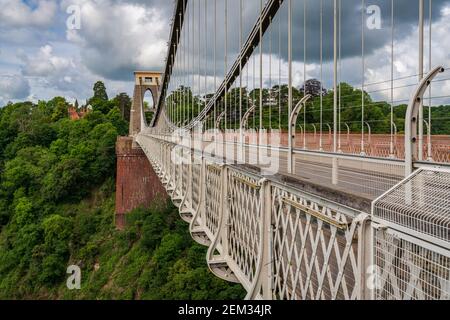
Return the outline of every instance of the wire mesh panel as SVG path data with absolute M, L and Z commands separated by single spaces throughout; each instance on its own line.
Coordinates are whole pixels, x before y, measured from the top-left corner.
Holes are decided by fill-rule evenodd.
M 363 193 L 376 197 L 382 194 L 394 186 L 404 178 L 404 166 L 402 162 L 386 161 L 379 161 L 375 159 L 371 159 L 357 158 L 353 159 L 347 158 L 341 158 L 339 161 L 339 173 L 341 184 L 351 186 Z
M 384 228 L 375 232 L 375 262 L 378 277 L 376 283 L 375 298 L 385 300 L 421 300 L 450 299 L 450 252 L 448 249 L 445 254 L 439 253 L 420 245 L 390 234 Z
M 431 150 L 430 155 L 428 149 L 424 148 L 426 153 L 424 157 L 425 158 L 430 159 L 436 162 L 441 163 L 450 163 L 450 144 L 448 140 L 447 143 L 439 143 L 439 141 L 438 141 L 434 143 L 433 143 L 430 148 Z M 437 140 L 441 137 L 432 137 L 436 140 Z M 449 136 L 446 136 L 447 140 L 449 139 Z
M 380 299 L 450 299 L 450 171 L 435 169 L 431 170 L 423 169 L 417 171 L 379 198 L 373 202 L 372 217 L 380 225 L 374 232 L 374 258 L 378 279 L 375 289 L 375 298 Z
M 425 235 L 445 241 L 450 247 L 450 171 L 442 171 L 420 170 L 401 183 L 392 190 L 375 201 L 373 207 L 373 216 L 377 218 L 414 231 L 420 235 Z
M 229 234 L 228 239 L 229 255 L 235 262 L 247 279 L 252 282 L 255 276 L 258 261 L 261 251 L 261 228 L 262 216 L 261 199 L 260 192 L 261 188 L 256 179 L 236 171 L 230 170 L 228 174 L 228 194 L 229 198 L 228 211 L 228 222 Z
M 337 155 L 338 163 L 338 177 L 337 188 L 343 191 L 362 196 L 369 199 L 373 199 L 378 197 L 398 183 L 404 178 L 404 166 L 402 162 L 377 159 L 371 159 L 360 157 L 348 157 L 341 155 Z M 326 185 L 332 185 L 332 157 L 329 155 L 321 155 L 318 153 L 310 154 L 297 151 L 295 159 L 296 163 L 296 175 L 302 178 L 311 179 L 317 184 Z
M 339 212 L 334 211 L 297 194 L 293 194 L 279 187 L 273 187 L 272 194 L 272 217 L 275 230 L 272 241 L 273 249 L 273 298 L 278 299 L 306 300 L 327 299 L 355 299 L 359 296 L 357 282 L 359 269 L 357 263 L 358 239 L 356 238 L 358 223 L 352 221 L 352 219 Z

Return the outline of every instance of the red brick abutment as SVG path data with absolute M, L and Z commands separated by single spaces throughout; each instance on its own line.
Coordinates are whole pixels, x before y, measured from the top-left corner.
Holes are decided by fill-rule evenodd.
M 115 225 L 120 231 L 126 226 L 126 215 L 134 209 L 141 207 L 149 207 L 155 199 L 166 198 L 167 194 L 164 188 L 146 156 L 139 146 L 133 143 L 133 137 L 119 137 L 116 143 L 117 169 L 116 186 L 116 196 Z

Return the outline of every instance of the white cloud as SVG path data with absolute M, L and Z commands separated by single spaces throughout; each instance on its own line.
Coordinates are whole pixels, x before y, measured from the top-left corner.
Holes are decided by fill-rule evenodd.
M 28 82 L 32 93 L 40 98 L 50 98 L 54 95 L 59 95 L 75 97 L 80 100 L 92 94 L 92 85 L 97 80 L 104 80 L 110 95 L 123 91 L 132 92 L 132 72 L 136 69 L 153 69 L 160 70 L 163 65 L 167 49 L 166 44 L 169 34 L 169 22 L 173 2 L 165 0 L 29 0 L 26 5 L 24 0 L 0 0 L 0 44 L 4 53 L 0 57 L 0 73 L 13 74 L 22 71 L 23 80 Z M 401 25 L 399 20 L 396 45 L 395 77 L 417 74 L 417 43 L 416 24 Z M 450 41 L 449 37 L 450 23 L 450 6 L 440 8 L 441 19 L 433 21 L 433 64 L 441 63 L 450 66 Z M 389 42 L 388 37 L 379 44 L 378 49 L 369 50 L 366 62 L 366 83 L 390 79 L 390 56 L 389 47 L 384 47 L 383 43 Z M 361 82 L 360 58 L 347 56 L 343 63 L 342 80 L 356 86 Z M 65 20 L 67 16 L 66 8 L 73 4 L 81 6 L 81 30 L 66 31 Z M 303 63 L 299 59 L 293 63 L 293 74 L 294 85 L 298 87 L 303 84 Z M 317 60 L 310 60 L 307 66 L 307 77 L 319 78 L 320 72 Z M 332 87 L 332 66 L 328 60 L 324 66 L 324 83 L 327 88 Z M 435 91 L 436 95 L 450 92 L 450 81 L 443 81 Z M 273 57 L 272 83 L 278 83 L 278 58 Z M 357 33 L 347 32 L 344 37 L 349 39 L 358 51 L 359 43 Z M 395 90 L 395 99 L 409 98 L 409 88 Z M 287 63 L 281 59 L 282 83 L 287 81 Z M 214 79 L 208 69 L 207 88 L 213 90 Z M 191 87 L 197 92 L 204 92 L 203 73 L 200 85 L 196 84 Z M 377 99 L 389 99 L 389 90 L 373 96 Z M 412 15 L 406 9 L 398 13 L 415 21 L 416 15 Z M 268 84 L 268 71 L 264 70 L 264 83 Z M 312 48 L 308 54 L 309 59 L 317 51 Z M 222 41 L 218 41 L 218 52 L 222 55 L 221 48 Z M 367 89 L 372 91 L 384 86 L 373 86 Z M 229 43 L 236 44 L 236 40 L 230 35 Z M 6 80 L 2 79 L 3 85 L 0 94 L 4 97 L 3 89 Z M 309 46 L 317 46 L 318 41 L 311 41 Z M 267 65 L 268 54 L 264 54 L 264 64 Z M 445 1 L 439 0 L 433 7 L 437 7 Z M 231 14 L 234 9 L 230 0 L 229 7 Z M 249 10 L 253 2 L 243 5 Z M 21 48 L 23 52 L 16 56 L 17 48 Z M 210 70 L 213 65 L 210 59 L 207 65 Z M 251 24 L 254 19 L 247 19 L 246 23 Z M 259 58 L 255 64 L 258 71 Z M 418 81 L 416 76 L 410 83 Z M 402 82 L 397 82 L 395 86 L 401 86 Z M 298 35 L 302 29 L 295 29 Z M 239 27 L 233 24 L 230 29 Z M 300 48 L 303 42 L 299 41 Z
M 450 16 L 450 6 L 446 7 L 445 6 L 442 10 L 442 12 L 441 12 L 443 16 Z
M 84 66 L 77 58 L 79 53 L 66 43 L 58 43 L 54 44 L 48 44 L 39 48 L 35 54 L 33 51 L 20 51 L 18 54 L 21 64 L 20 68 L 23 75 L 29 78 L 33 94 L 46 99 L 58 95 L 85 98 L 91 94 L 91 86 L 97 79 Z
M 74 62 L 70 58 L 55 56 L 53 53 L 53 49 L 51 45 L 45 45 L 39 49 L 39 51 L 36 56 L 30 57 L 24 54 L 20 54 L 19 56 L 24 63 L 22 70 L 24 75 L 31 76 L 38 76 L 47 77 L 60 76 L 63 72 L 69 68 L 75 68 Z
M 394 59 L 394 79 L 401 79 L 394 82 L 394 101 L 401 103 L 407 103 L 418 80 L 418 63 L 419 59 L 418 50 L 418 29 L 416 28 L 409 35 L 395 42 L 394 47 L 395 56 Z M 374 95 L 381 99 L 390 100 L 390 85 L 389 81 L 391 72 L 390 60 L 391 49 L 390 45 L 377 50 L 368 58 L 366 78 L 367 83 L 374 83 L 387 80 L 387 83 L 372 86 L 367 90 L 383 90 Z M 440 65 L 446 68 L 450 68 L 450 19 L 444 14 L 440 19 L 434 22 L 432 26 L 433 33 L 432 38 L 432 43 L 431 66 L 434 67 Z M 433 96 L 449 96 L 449 91 L 450 81 L 440 81 L 433 84 Z M 430 69 L 428 39 L 426 39 L 424 63 L 425 73 Z M 434 101 L 435 104 L 448 103 L 450 99 L 448 98 Z M 449 72 L 448 70 L 437 79 L 449 78 Z
M 164 15 L 164 10 L 157 7 L 150 7 L 137 3 L 118 2 L 110 0 L 98 1 L 71 1 L 70 5 L 74 2 L 81 6 L 81 30 L 67 30 L 67 39 L 81 48 L 81 55 L 83 63 L 95 74 L 111 79 L 131 79 L 133 70 L 140 69 L 161 69 L 167 49 L 166 44 L 169 29 L 167 19 Z M 70 4 L 64 0 L 62 6 Z
M 27 79 L 20 75 L 12 75 L 10 76 L 0 76 L 0 103 L 4 103 L 9 100 L 13 100 L 22 99 L 26 98 L 30 92 L 30 87 L 29 83 Z
M 36 8 L 33 9 L 22 1 L 20 0 L 0 0 L 0 25 L 5 25 L 12 28 L 31 27 L 46 27 L 51 24 L 57 9 L 57 5 L 55 1 L 47 0 L 40 0 L 36 1 Z

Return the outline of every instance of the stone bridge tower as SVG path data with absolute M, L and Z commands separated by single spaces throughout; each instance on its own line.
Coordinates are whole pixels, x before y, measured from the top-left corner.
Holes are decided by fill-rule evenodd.
M 154 104 L 156 104 L 159 97 L 159 89 L 161 82 L 161 73 L 148 71 L 137 71 L 134 73 L 135 77 L 135 82 L 133 99 L 130 118 L 130 122 L 129 135 L 134 136 L 141 131 L 142 122 L 142 118 L 144 114 L 144 103 L 143 101 L 146 91 L 150 91 L 153 98 Z
M 146 91 L 150 91 L 155 105 L 158 98 L 161 74 L 156 72 L 137 71 L 135 74 L 135 85 L 130 118 L 129 137 L 119 137 L 116 144 L 117 167 L 116 188 L 115 224 L 118 229 L 123 229 L 126 224 L 126 215 L 135 208 L 142 207 L 148 207 L 157 198 L 163 199 L 167 197 L 166 191 L 158 178 L 145 154 L 135 142 L 134 138 L 141 130 L 144 121 L 144 104 L 143 99 Z

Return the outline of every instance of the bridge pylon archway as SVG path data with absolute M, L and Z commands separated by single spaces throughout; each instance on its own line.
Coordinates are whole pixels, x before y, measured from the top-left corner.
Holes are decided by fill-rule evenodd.
M 159 90 L 161 82 L 161 73 L 157 72 L 147 71 L 137 71 L 134 73 L 135 77 L 135 84 L 130 119 L 129 136 L 135 136 L 141 132 L 145 124 L 144 105 L 144 96 L 147 91 L 150 91 L 154 102 L 158 101 L 159 95 Z

